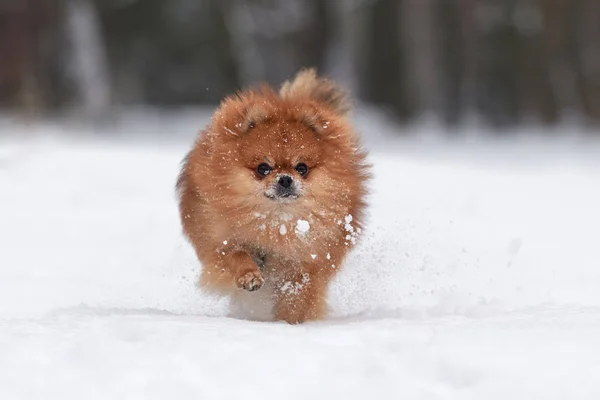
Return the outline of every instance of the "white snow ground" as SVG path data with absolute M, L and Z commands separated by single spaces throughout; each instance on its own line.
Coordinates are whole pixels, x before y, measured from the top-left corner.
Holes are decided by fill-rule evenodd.
M 377 146 L 378 136 L 396 128 L 369 121 L 361 123 L 373 148 L 375 170 L 370 221 L 361 243 L 331 289 L 332 318 L 296 327 L 278 323 L 259 323 L 225 318 L 226 301 L 200 294 L 193 285 L 200 266 L 180 233 L 173 189 L 179 163 L 191 140 L 189 133 L 204 125 L 202 117 L 163 121 L 159 116 L 140 125 L 120 121 L 106 137 L 73 125 L 39 124 L 25 127 L 13 121 L 0 121 L 0 399 L 333 399 L 563 399 L 600 399 L 600 145 L 575 136 L 547 141 L 531 136 L 502 140 L 463 138 L 446 143 L 440 138 L 404 139 Z

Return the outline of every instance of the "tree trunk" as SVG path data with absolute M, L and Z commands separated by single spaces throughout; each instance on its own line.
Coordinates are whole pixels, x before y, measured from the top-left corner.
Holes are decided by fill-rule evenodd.
M 79 101 L 86 116 L 93 118 L 100 117 L 108 111 L 110 104 L 110 81 L 108 75 L 108 64 L 103 37 L 101 30 L 97 13 L 94 3 L 89 0 L 67 0 L 66 5 L 66 20 L 67 36 L 71 46 L 69 55 L 68 66 L 72 68 Z
M 440 71 L 438 48 L 436 40 L 437 36 L 436 26 L 437 22 L 435 8 L 435 0 L 407 0 L 402 3 L 401 19 L 399 26 L 401 39 L 407 54 L 406 58 L 407 68 L 405 77 L 407 88 L 414 96 L 415 109 L 418 117 L 431 118 L 438 118 L 441 107 L 441 98 L 439 69 Z

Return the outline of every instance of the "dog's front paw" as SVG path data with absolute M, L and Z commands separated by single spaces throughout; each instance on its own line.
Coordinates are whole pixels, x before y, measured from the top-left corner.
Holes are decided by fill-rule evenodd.
M 264 282 L 264 279 L 259 271 L 250 271 L 246 273 L 237 279 L 237 284 L 239 288 L 249 291 L 254 291 L 260 289 Z

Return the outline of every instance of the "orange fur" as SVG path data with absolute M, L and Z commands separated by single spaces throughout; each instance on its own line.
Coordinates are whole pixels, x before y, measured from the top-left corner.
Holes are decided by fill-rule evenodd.
M 318 78 L 312 70 L 300 72 L 295 79 L 284 84 L 279 93 L 265 86 L 226 98 L 215 113 L 208 128 L 202 132 L 186 158 L 177 184 L 180 200 L 180 215 L 184 231 L 203 266 L 200 283 L 204 288 L 222 293 L 231 293 L 236 290 L 272 290 L 274 319 L 294 323 L 319 319 L 326 314 L 325 297 L 329 281 L 339 270 L 361 227 L 369 169 L 357 138 L 347 118 L 349 103 L 346 95 L 333 82 Z M 275 201 L 264 195 L 281 173 L 291 175 L 302 192 L 296 200 Z M 273 167 L 273 172 L 264 177 L 255 172 L 260 163 L 267 163 Z M 303 177 L 294 169 L 299 162 L 309 166 L 309 173 Z M 309 222 L 308 232 L 297 231 L 299 220 Z

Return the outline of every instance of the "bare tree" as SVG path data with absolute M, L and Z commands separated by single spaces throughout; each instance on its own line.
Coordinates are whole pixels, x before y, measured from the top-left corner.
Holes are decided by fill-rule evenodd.
M 366 14 L 363 9 L 373 1 L 370 0 L 342 0 L 325 2 L 333 26 L 327 39 L 328 43 L 325 59 L 325 70 L 329 75 L 333 76 L 355 94 L 359 89 L 359 71 L 361 64 L 360 52 L 364 47 L 364 38 L 366 27 Z
M 563 114 L 572 115 L 580 115 L 582 110 L 581 99 L 577 96 L 576 81 L 576 76 L 569 48 L 571 46 L 570 39 L 569 19 L 573 12 L 573 4 L 568 0 L 561 0 L 549 1 L 539 0 L 541 8 L 543 12 L 545 46 L 550 77 L 550 84 L 552 89 L 553 95 L 557 102 L 559 111 Z
M 410 92 L 414 94 L 415 107 L 421 116 L 430 117 L 438 117 L 441 109 L 440 101 L 441 97 L 440 86 L 440 71 L 436 24 L 435 0 L 404 0 L 402 4 L 399 27 L 399 31 L 407 55 L 406 60 L 407 66 L 405 80 Z
M 70 45 L 69 58 L 67 64 L 72 70 L 78 95 L 81 101 L 84 113 L 91 117 L 98 117 L 105 113 L 110 105 L 110 81 L 108 77 L 108 63 L 104 43 L 104 39 L 100 27 L 97 13 L 93 2 L 89 0 L 68 0 L 66 4 L 65 13 L 67 35 Z
M 574 20 L 574 28 L 577 45 L 576 43 L 577 81 L 578 91 L 582 101 L 584 110 L 590 120 L 596 123 L 600 123 L 600 3 L 596 0 L 581 0 L 576 3 L 576 12 Z

